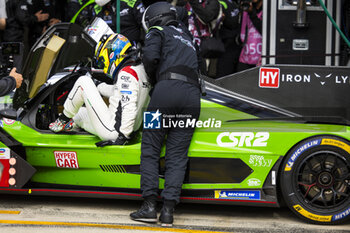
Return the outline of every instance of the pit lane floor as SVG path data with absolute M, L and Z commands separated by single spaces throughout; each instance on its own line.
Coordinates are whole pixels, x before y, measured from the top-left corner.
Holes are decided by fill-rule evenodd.
M 29 233 L 46 232 L 65 233 L 82 232 L 86 233 L 105 232 L 172 232 L 195 233 L 228 232 L 291 232 L 295 233 L 308 232 L 312 233 L 327 232 L 350 232 L 350 221 L 340 226 L 326 226 L 307 224 L 297 218 L 286 208 L 238 207 L 240 206 L 220 206 L 200 204 L 181 204 L 176 208 L 174 228 L 163 228 L 156 224 L 152 225 L 135 222 L 129 219 L 129 214 L 140 206 L 141 201 L 78 198 L 46 197 L 13 195 L 0 195 L 0 233 L 14 232 L 18 233 L 22 232 Z

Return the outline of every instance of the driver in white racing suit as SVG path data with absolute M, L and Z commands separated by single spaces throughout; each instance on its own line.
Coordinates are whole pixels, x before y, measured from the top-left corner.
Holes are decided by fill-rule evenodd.
M 105 74 L 114 80 L 115 85 L 109 85 L 105 83 L 101 83 L 96 87 L 89 73 L 78 78 L 68 96 L 64 104 L 63 114 L 58 117 L 56 121 L 50 124 L 49 127 L 53 132 L 71 131 L 77 126 L 99 137 L 104 141 L 111 141 L 115 144 L 124 144 L 131 137 L 132 133 L 138 130 L 142 122 L 142 112 L 149 99 L 149 91 L 150 87 L 144 67 L 137 55 L 138 52 L 134 50 L 131 44 L 127 38 L 120 34 L 103 35 L 98 45 L 95 54 L 97 66 L 103 70 Z M 109 97 L 109 105 L 108 107 L 101 96 Z

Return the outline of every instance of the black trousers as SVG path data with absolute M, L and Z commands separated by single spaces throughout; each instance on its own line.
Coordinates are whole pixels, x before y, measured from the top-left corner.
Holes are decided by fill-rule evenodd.
M 141 188 L 143 197 L 154 195 L 158 196 L 159 180 L 159 162 L 161 149 L 164 141 L 166 140 L 165 168 L 165 179 L 164 190 L 160 193 L 163 199 L 176 201 L 178 203 L 185 174 L 188 160 L 188 151 L 194 130 L 192 127 L 169 127 L 164 124 L 161 129 L 143 129 L 141 152 Z M 162 118 L 168 122 L 167 120 L 182 120 L 186 121 L 187 116 L 191 116 L 191 119 L 198 119 L 200 112 L 200 92 L 199 88 L 192 84 L 178 80 L 164 80 L 157 83 L 154 88 L 148 108 L 148 111 L 158 111 L 163 114 Z M 170 116 L 185 116 L 175 119 Z

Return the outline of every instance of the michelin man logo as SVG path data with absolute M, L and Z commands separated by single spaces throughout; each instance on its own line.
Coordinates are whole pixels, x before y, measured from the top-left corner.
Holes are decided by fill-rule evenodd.
M 161 114 L 158 109 L 156 112 L 144 112 L 144 129 L 160 129 L 161 127 Z

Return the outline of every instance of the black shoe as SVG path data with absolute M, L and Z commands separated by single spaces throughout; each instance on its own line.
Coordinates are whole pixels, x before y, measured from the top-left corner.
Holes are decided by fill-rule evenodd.
M 130 218 L 133 220 L 138 221 L 150 223 L 156 223 L 157 221 L 156 202 L 155 200 L 149 200 L 145 199 L 140 209 L 137 211 L 130 214 Z
M 172 206 L 169 207 L 169 206 L 164 205 L 161 210 L 160 216 L 159 219 L 160 223 L 161 221 L 161 226 L 166 227 L 172 227 L 173 223 L 173 217 L 174 207 Z

